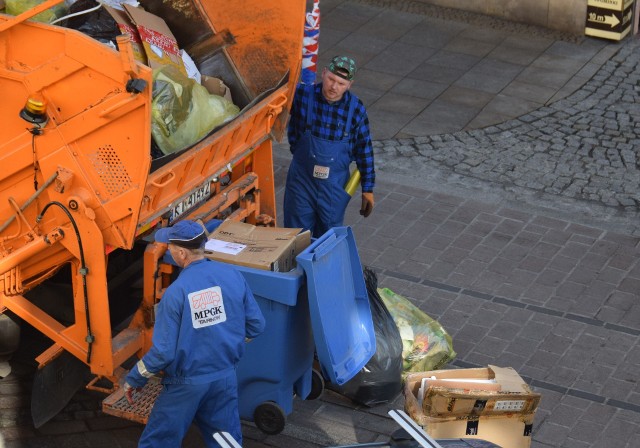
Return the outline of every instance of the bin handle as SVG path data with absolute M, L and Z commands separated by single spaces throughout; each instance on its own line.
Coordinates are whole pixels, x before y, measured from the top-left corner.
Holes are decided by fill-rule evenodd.
M 174 180 L 176 176 L 174 172 L 169 170 L 168 174 L 168 178 L 163 182 L 151 181 L 151 185 L 156 186 L 154 187 L 162 188 L 166 186 L 172 181 Z
M 266 121 L 267 129 L 267 133 L 269 133 L 272 127 L 274 118 L 282 112 L 283 108 L 287 101 L 287 96 L 284 94 L 280 94 L 273 102 L 268 104 L 267 120 Z
M 313 249 L 314 257 L 322 257 L 328 253 L 339 243 L 344 239 L 344 235 L 336 235 L 334 234 L 325 240 L 320 242 L 317 246 Z

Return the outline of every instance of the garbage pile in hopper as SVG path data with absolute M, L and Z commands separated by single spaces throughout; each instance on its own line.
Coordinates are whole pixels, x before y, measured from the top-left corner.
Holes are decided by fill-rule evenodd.
M 34 16 L 33 20 L 78 30 L 99 41 L 117 49 L 115 37 L 122 34 L 129 34 L 135 59 L 153 69 L 152 112 L 152 135 L 156 147 L 152 148 L 152 156 L 158 157 L 184 149 L 199 141 L 217 127 L 234 118 L 241 110 L 234 104 L 229 90 L 222 80 L 201 75 L 188 53 L 178 48 L 178 43 L 166 23 L 162 18 L 148 12 L 135 0 L 67 0 Z M 40 4 L 45 0 L 0 0 L 0 11 L 10 15 L 18 15 Z

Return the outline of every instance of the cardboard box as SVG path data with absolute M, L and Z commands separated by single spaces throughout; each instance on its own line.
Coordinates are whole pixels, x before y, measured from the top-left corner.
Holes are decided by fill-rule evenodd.
M 209 258 L 220 261 L 259 269 L 283 272 L 287 272 L 295 267 L 295 257 L 310 244 L 310 231 L 301 232 L 299 228 L 285 228 L 257 227 L 247 223 L 232 221 L 225 221 L 209 235 L 209 240 L 205 248 L 205 255 Z
M 124 11 L 116 9 L 106 5 L 103 6 L 109 14 L 113 17 L 121 34 L 129 34 L 132 47 L 134 59 L 146 65 L 147 63 L 147 58 L 141 39 L 135 26 L 131 21 L 128 15 Z
M 405 411 L 434 438 L 456 438 L 465 437 L 483 439 L 504 447 L 517 448 L 529 448 L 531 441 L 531 434 L 535 412 L 539 404 L 541 395 L 532 391 L 513 368 L 503 368 L 490 365 L 486 368 L 446 370 L 415 373 L 407 376 L 404 387 L 405 403 Z M 433 378 L 437 380 L 430 387 L 427 380 L 422 401 L 418 395 L 423 378 Z M 482 390 L 482 380 L 494 380 L 499 387 L 491 386 L 486 390 Z
M 123 7 L 136 27 L 140 36 L 147 58 L 149 66 L 153 69 L 167 65 L 173 65 L 179 69 L 183 74 L 187 75 L 177 42 L 171 31 L 163 19 L 142 9 L 142 8 L 124 4 Z
M 205 75 L 201 75 L 201 83 L 207 90 L 210 94 L 217 95 L 223 97 L 229 101 L 233 103 L 231 93 L 229 88 L 224 83 L 221 79 Z

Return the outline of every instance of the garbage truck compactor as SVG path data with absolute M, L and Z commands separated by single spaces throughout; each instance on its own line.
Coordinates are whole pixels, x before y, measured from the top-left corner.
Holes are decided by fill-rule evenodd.
M 32 397 L 32 416 L 37 427 L 61 410 L 80 385 L 109 392 L 118 387 L 126 360 L 150 348 L 154 308 L 168 282 L 171 267 L 159 262 L 166 248 L 152 242 L 152 232 L 182 219 L 229 218 L 267 226 L 276 220 L 271 138 L 281 139 L 300 67 L 305 5 L 304 0 L 168 0 L 141 0 L 141 7 L 166 21 L 181 48 L 189 54 L 202 74 L 223 79 L 241 113 L 194 144 L 177 152 L 152 157 L 152 68 L 135 60 L 130 37 L 117 36 L 117 50 L 74 29 L 32 21 L 34 15 L 62 1 L 50 0 L 20 14 L 0 16 L 0 233 L 0 357 L 18 348 L 19 324 L 32 326 L 51 341 L 38 357 Z

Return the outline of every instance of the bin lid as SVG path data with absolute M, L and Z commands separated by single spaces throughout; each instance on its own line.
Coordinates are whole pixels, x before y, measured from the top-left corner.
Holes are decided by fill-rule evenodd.
M 296 258 L 306 275 L 310 314 L 318 358 L 324 374 L 333 384 L 342 385 L 352 378 L 361 370 L 374 354 L 376 349 L 375 335 L 367 291 L 361 265 L 352 230 L 348 227 L 336 227 L 331 229 L 315 241 Z

